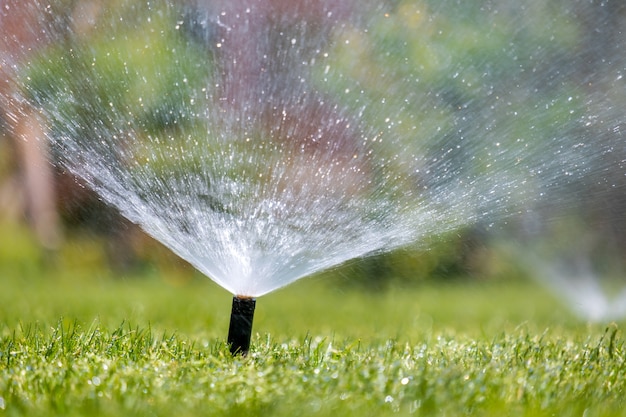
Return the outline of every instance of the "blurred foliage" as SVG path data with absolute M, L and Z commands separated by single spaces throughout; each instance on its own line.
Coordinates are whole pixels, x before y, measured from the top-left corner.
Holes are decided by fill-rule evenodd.
M 556 140 L 566 144 L 564 134 L 581 123 L 585 96 L 574 71 L 569 66 L 581 45 L 580 20 L 562 18 L 560 8 L 535 3 L 511 25 L 513 19 L 505 6 L 483 2 L 432 2 L 411 0 L 396 2 L 394 7 L 368 21 L 368 30 L 347 31 L 344 41 L 337 42 L 336 65 L 366 86 L 365 92 L 373 95 L 372 102 L 388 102 L 396 99 L 394 119 L 375 107 L 365 110 L 368 119 L 394 133 L 394 137 L 406 139 L 405 149 L 415 149 L 418 153 L 428 148 L 427 143 L 441 144 L 451 149 L 433 148 L 433 159 L 445 152 L 446 166 L 453 170 L 466 169 L 469 176 L 478 174 L 494 164 L 501 164 L 502 172 L 509 172 L 511 159 L 503 152 L 527 154 L 540 144 Z M 349 102 L 360 103 L 356 97 L 364 92 L 356 88 L 349 94 L 339 94 L 350 90 L 341 76 L 335 89 L 338 96 L 346 96 Z M 549 145 L 541 147 L 530 159 L 540 160 L 549 154 Z M 520 175 L 529 175 L 530 168 L 520 164 Z M 394 151 L 383 144 L 378 151 Z M 404 157 L 390 154 L 391 159 Z M 411 90 L 407 100 L 406 88 Z M 473 163 L 465 161 L 470 156 Z
M 100 130 L 103 135 L 120 129 L 120 122 L 139 126 L 146 134 L 162 134 L 190 122 L 190 103 L 199 92 L 191 90 L 192 81 L 206 74 L 206 51 L 188 39 L 178 30 L 172 30 L 175 20 L 181 16 L 167 10 L 162 13 L 152 13 L 150 18 L 146 19 L 146 11 L 134 6 L 150 7 L 148 3 L 124 1 L 122 10 L 107 7 L 103 16 L 98 18 L 105 29 L 98 30 L 98 23 L 90 34 L 83 36 L 74 36 L 51 47 L 29 65 L 29 70 L 24 76 L 31 100 L 37 105 L 48 109 L 49 113 L 59 115 L 55 119 L 60 125 L 52 126 L 53 134 L 66 134 L 81 135 L 80 126 L 93 130 L 93 123 L 102 123 Z M 92 135 L 86 135 L 84 139 L 94 142 L 94 147 L 99 141 Z M 60 104 L 64 107 L 53 110 L 48 106 Z M 68 120 L 74 120 L 71 126 L 62 125 Z M 105 12 L 114 10 L 115 14 L 110 16 Z M 125 19 L 114 18 L 122 14 Z
M 507 13 L 518 13 L 518 8 L 507 9 L 487 1 L 393 1 L 368 23 L 368 30 L 346 30 L 332 55 L 334 65 L 360 83 L 367 83 L 371 102 L 394 96 L 394 88 L 414 87 L 411 103 L 398 103 L 396 120 L 380 119 L 382 115 L 374 111 L 361 115 L 411 141 L 407 146 L 424 147 L 419 141 L 467 141 L 478 134 L 476 124 L 507 143 L 506 148 L 526 147 L 528 143 L 562 138 L 563 130 L 589 129 L 582 125 L 587 96 L 575 56 L 586 40 L 584 21 L 576 15 L 561 15 L 563 0 L 555 2 L 534 2 L 514 19 Z M 110 2 L 89 32 L 83 37 L 69 37 L 48 48 L 23 76 L 27 80 L 33 103 L 42 106 L 63 103 L 63 107 L 55 109 L 60 121 L 72 120 L 71 126 L 61 124 L 51 127 L 58 134 L 84 135 L 81 126 L 88 126 L 103 135 L 122 131 L 125 122 L 154 137 L 162 137 L 169 148 L 186 134 L 202 104 L 201 93 L 191 90 L 192 81 L 207 77 L 208 49 L 180 27 L 185 15 L 170 5 L 144 19 L 150 3 L 118 0 L 113 7 Z M 475 228 L 460 231 L 433 242 L 426 251 L 408 249 L 374 257 L 333 270 L 377 289 L 387 282 L 411 282 L 431 278 L 518 276 L 521 272 L 504 265 L 509 258 Z M 2 262 L 20 268 L 36 268 L 42 258 L 35 243 L 20 225 L 7 224 L 0 240 Z M 99 249 L 69 241 L 61 251 L 61 259 L 79 259 L 91 267 L 106 262 Z M 157 249 L 148 239 L 139 239 L 129 246 L 138 258 L 158 263 L 165 250 Z M 465 165 L 468 170 L 480 171 L 487 164 L 498 161 L 487 148 L 476 148 L 476 163 Z M 325 87 L 350 103 L 357 103 L 353 96 L 336 93 L 347 91 L 343 79 L 336 79 Z M 167 161 L 150 159 L 165 152 L 146 153 L 146 160 L 134 162 L 151 165 L 155 171 L 168 170 Z M 466 154 L 451 152 L 448 163 L 461 165 Z M 81 98 L 80 102 L 54 99 L 62 94 Z M 0 177 L 6 177 L 6 161 L 0 161 Z M 69 16 L 54 22 L 57 26 L 69 25 Z M 114 109 L 115 119 L 102 114 L 105 108 Z M 533 91 L 513 87 L 517 85 L 536 85 Z M 110 151 L 123 160 L 123 148 Z M 493 85 L 482 85 L 486 72 Z M 84 138 L 99 147 L 98 137 Z M 423 105 L 419 97 L 429 97 L 429 106 Z M 190 170 L 199 165 L 190 160 Z M 533 124 L 532 135 L 527 124 Z M 520 166 L 522 176 L 528 173 Z

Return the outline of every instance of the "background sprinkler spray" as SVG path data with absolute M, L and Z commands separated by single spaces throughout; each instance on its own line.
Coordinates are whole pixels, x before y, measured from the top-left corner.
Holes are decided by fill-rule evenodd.
M 231 316 L 228 337 L 228 342 L 232 355 L 246 355 L 249 351 L 253 320 L 256 301 L 253 297 L 234 296 L 233 300 Z

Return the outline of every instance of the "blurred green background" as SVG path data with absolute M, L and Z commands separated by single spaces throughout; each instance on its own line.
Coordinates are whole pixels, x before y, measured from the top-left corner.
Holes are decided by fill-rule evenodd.
M 437 96 L 437 106 L 403 109 L 408 113 L 417 109 L 423 137 L 478 135 L 477 122 L 488 129 L 490 119 L 511 121 L 494 125 L 500 130 L 489 134 L 514 148 L 516 139 L 526 134 L 529 121 L 541 132 L 527 139 L 550 141 L 572 131 L 612 152 L 601 155 L 602 164 L 562 188 L 561 193 L 548 200 L 528 205 L 528 211 L 493 224 L 488 220 L 439 237 L 423 245 L 352 261 L 312 279 L 339 292 L 355 289 L 366 294 L 392 294 L 399 289 L 416 286 L 509 283 L 512 289 L 521 282 L 544 281 L 533 259 L 523 248 L 531 248 L 560 264 L 576 258 L 605 285 L 621 285 L 626 246 L 624 170 L 626 151 L 620 129 L 626 97 L 615 77 L 626 62 L 619 52 L 626 43 L 625 8 L 620 2 L 593 2 L 573 1 L 532 2 L 524 9 L 499 7 L 499 16 L 489 11 L 488 1 L 407 1 L 384 2 L 383 12 L 371 20 L 367 37 L 355 32 L 352 44 L 339 54 L 346 62 L 338 62 L 357 79 L 363 73 L 384 72 L 389 59 L 394 62 L 393 77 L 421 79 L 416 95 Z M 59 168 L 50 168 L 10 130 L 10 112 L 6 109 L 0 136 L 0 271 L 3 286 L 28 288 L 47 278 L 64 288 L 80 288 L 83 282 L 142 280 L 162 282 L 165 288 L 191 288 L 194 294 L 202 278 L 191 267 L 121 217 Z M 148 63 L 135 53 L 138 45 L 152 35 L 140 25 L 146 4 L 119 0 L 115 3 L 81 0 L 55 2 L 43 17 L 27 9 L 37 3 L 21 2 L 25 15 L 56 29 L 46 42 L 28 35 L 28 25 L 9 25 L 6 15 L 0 23 L 0 40 L 6 56 L 45 62 L 28 73 L 33 103 L 43 106 L 64 76 L 77 73 L 95 80 L 81 99 L 107 101 L 117 105 L 129 100 L 136 91 L 117 91 L 114 84 L 99 84 L 100 80 L 112 80 L 128 65 L 144 75 L 147 83 L 167 72 L 178 73 L 167 51 L 183 48 L 191 59 L 202 59 L 202 49 L 189 41 L 193 34 L 173 33 L 171 15 L 163 14 L 161 23 L 150 23 L 172 33 L 159 37 L 164 53 Z M 178 121 L 175 100 L 152 86 L 141 93 L 149 110 L 142 114 L 144 125 L 156 132 L 175 131 Z M 122 7 L 134 12 L 117 29 L 123 34 L 114 45 L 107 40 L 107 13 Z M 486 73 L 502 103 L 514 96 L 515 109 L 504 105 L 493 107 L 481 80 Z M 60 58 L 67 50 L 67 39 L 79 36 L 88 54 L 75 54 L 70 62 Z M 93 67 L 90 61 L 115 51 L 119 66 Z M 75 113 L 78 120 L 87 123 L 97 117 L 88 105 Z M 576 288 L 581 269 L 565 269 L 574 282 L 569 288 Z M 27 295 L 14 294 L 35 309 L 37 301 Z M 3 83 L 0 93 L 11 97 L 13 84 Z M 17 76 L 5 65 L 0 74 L 8 80 Z M 371 94 L 384 96 L 390 92 L 374 88 Z M 567 277 L 556 286 L 569 286 Z M 187 73 L 193 74 L 194 66 L 190 64 Z M 442 133 L 435 127 L 448 126 Z M 513 118 L 513 113 L 527 116 Z M 513 16 L 518 9 L 525 13 Z

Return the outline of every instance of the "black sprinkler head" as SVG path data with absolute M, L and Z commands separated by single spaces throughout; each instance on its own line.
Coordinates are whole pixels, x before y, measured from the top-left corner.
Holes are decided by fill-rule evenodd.
M 228 336 L 228 344 L 233 355 L 246 355 L 249 351 L 253 320 L 256 301 L 253 297 L 234 296 L 233 300 L 229 331 Z

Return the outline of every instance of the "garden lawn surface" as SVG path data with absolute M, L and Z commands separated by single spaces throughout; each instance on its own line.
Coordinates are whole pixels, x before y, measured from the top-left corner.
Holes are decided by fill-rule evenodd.
M 225 342 L 232 297 L 205 279 L 162 278 L 160 274 L 113 278 L 104 272 L 86 276 L 54 273 L 45 277 L 4 276 L 0 296 L 0 416 L 255 416 L 378 416 L 405 415 L 428 416 L 626 416 L 626 352 L 621 323 L 590 324 L 576 320 L 554 297 L 535 284 L 529 282 L 428 284 L 376 292 L 335 284 L 342 278 L 311 278 L 258 299 L 251 353 L 245 357 L 231 357 Z

